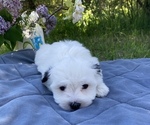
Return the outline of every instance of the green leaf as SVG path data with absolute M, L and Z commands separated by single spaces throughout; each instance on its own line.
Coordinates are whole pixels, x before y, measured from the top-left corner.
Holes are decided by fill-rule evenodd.
M 10 50 L 13 51 L 13 50 L 10 44 L 9 45 L 9 41 L 4 41 L 4 45 Z
M 17 41 L 18 41 L 22 42 L 23 40 L 22 32 L 21 28 L 17 25 L 12 26 L 4 35 L 4 38 L 9 41 L 10 41 L 11 47 L 12 51 L 13 50 L 15 46 Z
M 4 42 L 4 36 L 0 34 L 0 48 L 1 46 Z
M 73 2 L 70 0 L 64 0 L 65 5 L 68 7 L 68 10 L 64 13 L 65 17 L 64 19 L 71 19 L 72 17 L 73 10 L 74 6 Z
M 67 7 L 72 7 L 73 6 L 73 2 L 70 0 L 64 0 L 64 4 L 65 3 Z
M 5 8 L 1 10 L 0 11 L 0 16 L 2 16 L 3 17 L 5 21 L 9 21 L 12 22 L 13 20 L 12 15 L 8 12 L 6 8 Z

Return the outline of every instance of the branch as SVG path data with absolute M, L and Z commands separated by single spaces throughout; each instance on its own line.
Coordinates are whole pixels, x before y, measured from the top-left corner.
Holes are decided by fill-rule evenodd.
M 61 2 L 61 6 L 53 12 L 49 18 L 55 14 L 63 9 L 65 9 L 63 5 L 63 0 Z

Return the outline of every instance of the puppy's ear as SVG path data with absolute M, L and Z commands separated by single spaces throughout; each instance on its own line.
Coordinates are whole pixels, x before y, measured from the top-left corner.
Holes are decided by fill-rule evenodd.
M 42 83 L 45 83 L 48 79 L 50 75 L 49 76 L 49 71 L 46 71 L 44 74 L 43 78 L 42 79 Z
M 91 67 L 97 71 L 97 74 L 101 75 L 101 69 L 100 64 L 95 64 Z

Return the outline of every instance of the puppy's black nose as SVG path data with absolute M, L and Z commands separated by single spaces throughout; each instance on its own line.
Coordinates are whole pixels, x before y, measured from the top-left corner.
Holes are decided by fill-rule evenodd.
M 81 104 L 82 103 L 73 102 L 69 104 L 71 105 L 70 106 L 72 110 L 76 110 L 80 108 Z

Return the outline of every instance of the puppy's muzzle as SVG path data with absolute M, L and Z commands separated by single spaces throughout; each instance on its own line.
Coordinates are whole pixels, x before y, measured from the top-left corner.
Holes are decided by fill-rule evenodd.
M 80 108 L 81 104 L 82 103 L 73 102 L 71 104 L 70 102 L 70 107 L 72 110 L 76 110 Z

